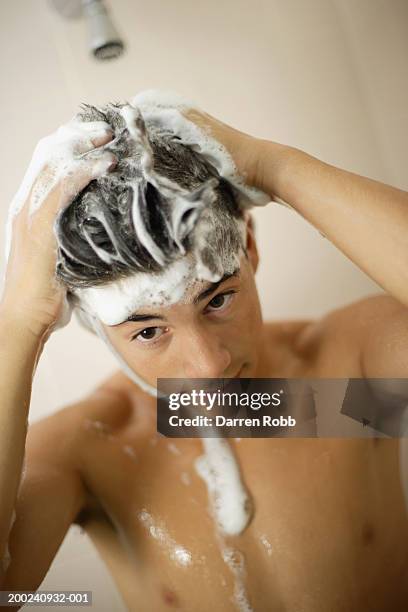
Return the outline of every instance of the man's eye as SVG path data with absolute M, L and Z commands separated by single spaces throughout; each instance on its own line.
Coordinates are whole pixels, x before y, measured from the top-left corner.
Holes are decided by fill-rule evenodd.
M 133 340 L 137 339 L 140 343 L 148 343 L 157 340 L 164 332 L 163 328 L 157 327 L 148 327 L 137 333 L 132 339 Z
M 218 311 L 222 310 L 228 306 L 233 297 L 234 291 L 223 293 L 217 295 L 208 303 L 207 308 L 210 307 L 210 311 L 214 311 L 214 310 Z

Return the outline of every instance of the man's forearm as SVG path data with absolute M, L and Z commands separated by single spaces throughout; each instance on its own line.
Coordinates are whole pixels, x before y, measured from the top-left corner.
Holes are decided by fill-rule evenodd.
M 43 340 L 35 336 L 25 324 L 8 315 L 0 303 L 0 554 L 1 556 L 8 534 L 11 514 L 13 509 L 22 471 L 28 422 L 28 418 L 33 374 L 43 347 Z
M 257 171 L 257 185 L 272 196 L 276 196 L 289 204 L 329 239 L 347 256 L 390 294 L 408 307 L 408 193 L 387 185 L 329 165 L 298 149 L 263 140 L 259 144 L 259 151 Z

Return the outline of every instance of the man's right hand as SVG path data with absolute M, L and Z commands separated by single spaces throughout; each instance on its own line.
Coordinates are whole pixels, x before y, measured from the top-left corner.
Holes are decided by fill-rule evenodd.
M 66 290 L 56 277 L 57 245 L 54 229 L 55 218 L 60 210 L 70 204 L 76 196 L 89 182 L 110 170 L 116 163 L 116 157 L 102 147 L 112 139 L 112 130 L 106 122 L 95 122 L 83 123 L 73 120 L 53 133 L 40 141 L 36 148 L 22 186 L 14 199 L 10 210 L 12 234 L 1 307 L 2 313 L 20 321 L 39 337 L 49 334 L 61 313 Z

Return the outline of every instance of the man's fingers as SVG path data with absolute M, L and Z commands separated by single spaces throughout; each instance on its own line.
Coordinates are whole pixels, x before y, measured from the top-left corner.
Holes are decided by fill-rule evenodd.
M 63 141 L 71 142 L 74 154 L 80 155 L 89 151 L 96 147 L 106 144 L 112 139 L 114 134 L 112 128 L 108 123 L 103 121 L 86 122 L 82 122 L 74 119 L 59 128 L 57 131 L 58 138 Z
M 56 132 L 57 136 L 61 139 L 69 139 L 73 136 L 78 135 L 91 135 L 95 133 L 100 132 L 107 129 L 111 129 L 110 125 L 106 122 L 102 121 L 85 122 L 74 119 L 59 127 Z
M 91 151 L 95 148 L 105 145 L 112 140 L 114 134 L 112 129 L 108 126 L 108 127 L 96 130 L 95 132 L 82 133 L 79 135 L 74 147 L 74 152 L 76 156 L 81 156 Z
M 95 147 L 99 147 L 104 145 L 111 141 L 113 137 L 113 132 L 112 130 L 108 130 L 98 135 L 94 136 L 91 140 L 91 144 Z
M 61 192 L 62 198 L 61 205 L 65 206 L 83 189 L 93 180 L 111 171 L 117 165 L 117 159 L 112 152 L 95 150 L 90 152 L 79 160 L 75 160 L 66 174 L 62 182 L 62 188 Z
M 82 158 L 72 161 L 62 174 L 57 177 L 53 185 L 44 198 L 42 202 L 38 204 L 34 210 L 31 206 L 27 211 L 29 215 L 33 214 L 36 218 L 45 220 L 48 219 L 52 224 L 56 214 L 59 210 L 68 206 L 83 189 L 93 180 L 107 173 L 114 168 L 117 162 L 117 158 L 110 152 L 99 149 L 95 149 Z

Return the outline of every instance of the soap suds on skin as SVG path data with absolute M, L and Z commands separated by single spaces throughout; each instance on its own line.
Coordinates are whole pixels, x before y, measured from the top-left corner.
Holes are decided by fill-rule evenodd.
M 10 550 L 9 552 L 8 542 L 6 542 L 4 554 L 2 560 L 1 567 L 2 575 L 5 575 L 7 571 L 11 561 Z
M 212 512 L 221 533 L 228 536 L 239 535 L 247 526 L 251 517 L 251 503 L 242 481 L 238 465 L 228 441 L 223 438 L 203 438 L 202 441 L 205 452 L 195 462 L 196 471 L 206 484 L 209 494 Z
M 10 522 L 5 549 L 3 557 L 1 561 L 1 575 L 4 576 L 9 568 L 11 561 L 11 557 L 9 547 L 9 540 L 12 529 L 16 519 L 16 513 L 14 508 L 11 517 Z
M 113 439 L 113 435 L 111 433 L 111 429 L 107 424 L 102 422 L 98 420 L 93 420 L 85 417 L 83 424 L 84 428 L 88 431 L 94 432 L 100 436 L 109 440 Z
M 186 548 L 175 542 L 164 527 L 159 521 L 155 521 L 150 513 L 146 509 L 142 509 L 137 515 L 139 520 L 145 528 L 150 534 L 165 550 L 171 559 L 180 567 L 189 567 L 193 562 L 193 556 Z
M 180 455 L 181 453 L 181 452 L 177 446 L 172 442 L 169 442 L 167 445 L 168 448 L 171 453 L 175 455 Z
M 222 546 L 222 556 L 224 561 L 231 571 L 234 577 L 234 590 L 232 599 L 236 606 L 239 612 L 255 612 L 249 602 L 245 586 L 245 564 L 244 555 L 240 551 L 229 546 Z
M 269 557 L 270 556 L 271 556 L 273 551 L 272 549 L 272 545 L 264 534 L 263 533 L 260 537 L 260 540 L 266 551 Z
M 180 476 L 181 481 L 185 486 L 189 486 L 191 484 L 191 480 L 189 475 L 187 472 L 183 471 Z
M 124 445 L 123 448 L 124 453 L 130 457 L 134 462 L 137 462 L 137 456 L 136 452 L 132 446 L 130 445 Z
M 88 313 L 97 317 L 104 325 L 113 326 L 119 324 L 126 320 L 129 315 L 145 306 L 159 306 L 166 307 L 181 301 L 189 285 L 194 279 L 194 267 L 191 257 L 186 256 L 169 265 L 161 274 L 138 273 L 118 280 L 108 284 L 78 290 L 79 302 L 81 307 Z
M 245 587 L 245 563 L 243 553 L 225 544 L 225 536 L 237 536 L 246 528 L 251 518 L 252 512 L 251 502 L 242 481 L 237 461 L 227 439 L 221 438 L 202 438 L 205 453 L 196 459 L 195 466 L 196 471 L 206 484 L 211 506 L 210 511 L 216 523 L 216 537 L 219 544 L 222 557 L 232 573 L 234 581 L 233 601 L 240 612 L 253 612 Z

